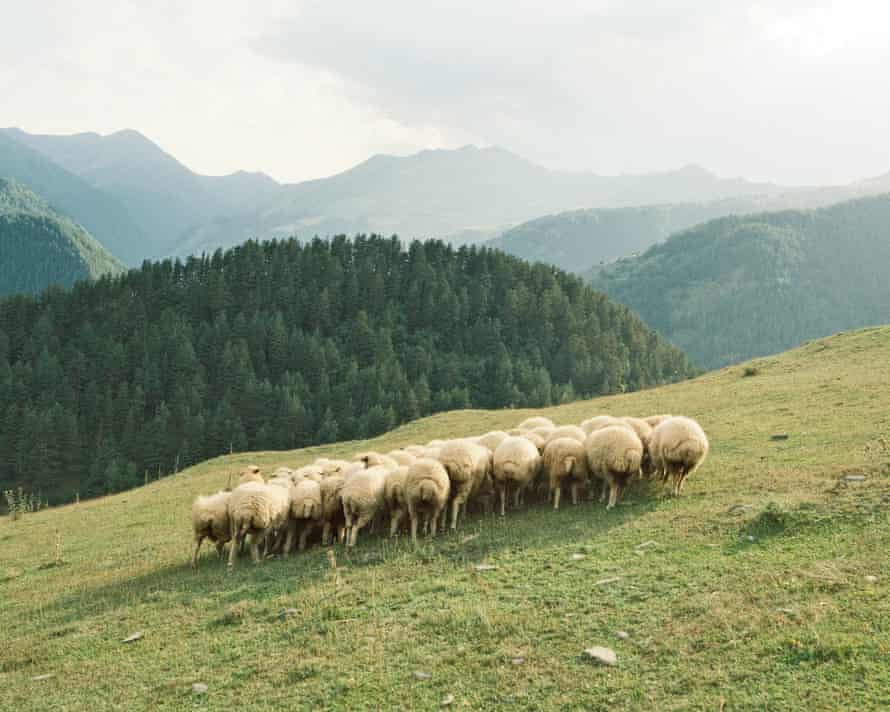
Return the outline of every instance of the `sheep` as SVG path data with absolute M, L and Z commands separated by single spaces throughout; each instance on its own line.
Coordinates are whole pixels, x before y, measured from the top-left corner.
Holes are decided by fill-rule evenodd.
M 302 466 L 292 471 L 291 479 L 295 484 L 304 479 L 310 479 L 319 482 L 325 477 L 325 472 L 322 466 L 316 463 Z
M 426 449 L 425 447 L 417 444 L 414 444 L 406 446 L 401 449 L 415 456 L 415 458 L 419 458 L 424 456 Z
M 222 560 L 224 545 L 231 539 L 228 510 L 228 502 L 231 492 L 221 492 L 208 496 L 198 496 L 194 501 L 192 507 L 192 520 L 195 542 L 195 548 L 193 560 L 193 566 L 197 566 L 199 551 L 204 538 L 209 538 L 216 546 L 218 557 Z
M 436 459 L 442 464 L 449 477 L 450 483 L 451 513 L 451 529 L 456 529 L 460 507 L 464 506 L 473 491 L 482 481 L 490 469 L 492 453 L 484 446 L 464 440 L 453 440 L 442 447 Z
M 574 425 L 565 425 L 551 429 L 550 433 L 544 437 L 547 444 L 548 443 L 556 439 L 568 437 L 583 443 L 586 438 L 587 433 L 579 427 Z
M 538 450 L 539 454 L 543 453 L 547 440 L 545 437 L 533 431 L 526 431 L 521 437 L 531 442 Z
M 496 449 L 497 445 L 509 436 L 505 431 L 490 431 L 479 437 L 477 443 L 487 448 L 492 452 Z
M 400 466 L 408 466 L 414 462 L 417 458 L 417 456 L 402 449 L 395 450 L 391 450 L 386 456 L 395 461 Z
M 612 509 L 620 499 L 626 488 L 629 479 L 640 472 L 643 456 L 643 444 L 633 430 L 626 426 L 609 426 L 595 430 L 586 439 L 584 445 L 587 456 L 589 472 L 609 485 L 610 492 L 607 509 Z
M 374 519 L 383 506 L 383 497 L 386 474 L 390 471 L 387 467 L 375 466 L 363 471 L 357 472 L 348 479 L 341 490 L 341 495 L 347 535 L 347 546 L 351 547 L 356 545 L 358 531 Z
M 390 513 L 390 538 L 395 536 L 402 520 L 407 512 L 407 503 L 405 499 L 405 479 L 410 466 L 401 466 L 386 473 L 384 485 L 384 499 L 386 506 Z
M 665 420 L 653 430 L 650 442 L 650 449 L 654 470 L 660 474 L 663 482 L 673 477 L 673 496 L 679 496 L 686 478 L 700 466 L 708 454 L 709 442 L 702 428 L 695 420 L 686 417 L 678 416 Z
M 526 430 L 524 431 L 532 430 L 538 427 L 547 427 L 551 428 L 555 427 L 554 423 L 548 418 L 540 416 L 533 416 L 535 417 L 530 417 L 524 420 L 517 426 L 519 430 Z
M 343 523 L 343 510 L 341 492 L 347 478 L 341 475 L 332 475 L 323 479 L 320 485 L 322 512 L 321 518 L 322 524 L 322 545 L 326 546 L 331 542 L 331 530 L 338 532 L 338 538 L 342 539 Z
M 652 427 L 643 419 L 632 417 L 623 417 L 620 419 L 633 429 L 640 439 L 644 447 L 643 461 L 641 465 L 641 471 L 642 475 L 647 477 L 651 476 L 653 471 L 649 445 L 652 433 Z
M 254 563 L 259 563 L 259 540 L 268 543 L 268 539 L 285 525 L 290 507 L 290 488 L 250 482 L 237 487 L 232 491 L 228 504 L 230 527 L 232 537 L 228 565 L 230 569 L 234 567 L 238 549 L 247 534 L 251 534 L 250 542 L 251 556 Z
M 367 468 L 378 466 L 384 466 L 388 468 L 394 468 L 400 465 L 392 458 L 386 455 L 371 451 L 367 451 L 356 454 L 353 458 L 353 462 L 361 462 Z
M 430 459 L 419 459 L 407 469 L 404 484 L 404 493 L 410 519 L 412 540 L 416 545 L 418 522 L 422 515 L 425 519 L 425 530 L 428 526 L 430 536 L 436 536 L 436 523 L 440 514 L 445 508 L 449 499 L 450 489 L 450 478 L 444 467 L 440 462 Z
M 615 426 L 624 427 L 631 427 L 628 423 L 620 418 L 607 415 L 598 415 L 584 421 L 580 424 L 580 428 L 588 435 L 598 429 L 605 427 Z
M 436 439 L 429 441 L 426 445 L 427 448 L 440 448 L 444 446 L 448 441 L 440 439 Z
M 292 549 L 298 525 L 302 523 L 299 542 L 299 551 L 305 550 L 308 537 L 322 519 L 322 498 L 320 484 L 312 479 L 307 478 L 294 485 L 290 491 L 290 517 L 288 522 L 287 535 L 284 547 L 284 555 L 288 556 Z
M 259 483 L 264 483 L 265 481 L 261 474 L 260 468 L 255 465 L 250 465 L 240 474 L 239 481 L 239 485 L 250 482 Z
M 334 475 L 341 475 L 355 468 L 357 463 L 344 460 L 332 460 L 325 458 L 319 458 L 313 464 L 320 468 L 323 476 L 328 477 Z M 360 467 L 364 468 L 364 464 L 358 463 Z
M 515 487 L 515 507 L 520 505 L 523 491 L 535 478 L 539 474 L 541 467 L 541 456 L 535 444 L 525 437 L 510 437 L 502 442 L 494 452 L 492 478 L 500 496 L 500 510 L 501 516 L 505 516 L 507 489 L 511 486 Z
M 669 414 L 662 414 L 660 415 L 654 415 L 643 418 L 643 419 L 650 427 L 654 429 L 656 427 L 662 422 L 670 418 L 675 417 Z
M 554 509 L 558 509 L 560 500 L 562 484 L 565 479 L 569 481 L 572 500 L 573 505 L 578 503 L 578 489 L 588 480 L 588 469 L 586 453 L 583 442 L 571 437 L 561 437 L 548 441 L 543 454 L 543 467 L 549 481 L 549 489 L 553 499 Z

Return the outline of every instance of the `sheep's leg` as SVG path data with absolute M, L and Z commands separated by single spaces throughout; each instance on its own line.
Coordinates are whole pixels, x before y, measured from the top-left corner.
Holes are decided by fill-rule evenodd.
M 551 489 L 551 493 L 553 498 L 554 510 L 558 510 L 561 496 L 561 487 L 558 483 L 555 489 Z
M 410 520 L 410 527 L 412 541 L 416 547 L 417 540 L 418 514 L 416 509 L 412 502 L 408 502 L 408 512 Z
M 613 479 L 609 484 L 610 491 L 609 492 L 609 498 L 607 506 L 607 509 L 611 509 L 614 508 L 617 502 L 618 492 L 618 485 Z
M 322 529 L 322 545 L 327 547 L 330 543 L 331 535 L 331 525 L 330 521 L 324 521 Z
M 519 509 L 521 502 L 521 487 L 517 485 L 514 495 L 514 509 Z
M 197 567 L 199 552 L 202 543 L 205 536 L 195 536 L 196 544 L 194 552 L 193 561 L 192 563 L 193 567 Z
M 391 516 L 390 537 L 391 538 L 395 537 L 406 513 L 405 508 L 399 508 L 393 512 Z
M 286 539 L 285 539 L 283 555 L 286 559 L 289 556 L 293 548 L 294 540 L 296 536 L 296 522 L 292 520 L 288 522 L 287 529 Z
M 223 559 L 225 543 L 220 541 L 216 543 L 216 548 L 219 560 Z
M 429 518 L 430 528 L 430 537 L 435 538 L 437 531 L 437 520 L 439 516 L 440 512 L 435 509 Z
M 601 484 L 600 503 L 607 503 L 607 496 L 610 490 L 610 484 L 605 480 L 601 480 Z
M 357 520 L 353 525 L 351 529 L 351 537 L 349 546 L 355 546 L 357 542 L 357 537 L 359 530 L 368 524 L 374 517 L 366 513 L 362 513 L 358 516 Z
M 500 485 L 498 486 L 500 498 L 500 514 L 503 518 L 505 516 L 506 500 L 506 485 Z
M 456 531 L 461 506 L 465 501 L 461 494 L 457 494 L 452 501 L 451 529 Z
M 571 492 L 572 504 L 577 506 L 579 495 L 579 486 L 577 482 L 573 482 L 570 487 Z
M 251 537 L 250 547 L 251 551 L 251 557 L 254 563 L 254 564 L 258 565 L 260 563 L 259 552 L 259 541 L 258 537 Z M 263 540 L 264 546 L 268 540 L 268 536 L 263 536 Z
M 301 533 L 299 541 L 299 551 L 303 551 L 306 549 L 308 537 L 311 534 L 315 527 L 315 523 L 310 521 L 305 524 Z

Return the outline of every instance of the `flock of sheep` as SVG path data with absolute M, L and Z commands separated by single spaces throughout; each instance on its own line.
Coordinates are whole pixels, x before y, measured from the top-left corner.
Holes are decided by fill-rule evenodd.
M 408 446 L 387 453 L 361 452 L 350 461 L 323 458 L 297 469 L 280 468 L 266 481 L 256 466 L 248 467 L 233 490 L 196 498 L 191 511 L 195 538 L 194 566 L 205 537 L 215 543 L 221 559 L 224 545 L 231 541 L 228 565 L 233 568 L 240 549 L 248 542 L 254 563 L 271 554 L 289 555 L 296 542 L 303 551 L 311 534 L 320 528 L 322 545 L 329 545 L 334 534 L 349 547 L 355 545 L 360 530 L 389 514 L 391 536 L 396 536 L 407 514 L 412 538 L 416 543 L 418 528 L 435 537 L 437 526 L 445 527 L 450 508 L 450 528 L 456 529 L 460 515 L 471 504 L 480 504 L 487 510 L 498 501 L 502 517 L 506 512 L 508 495 L 512 495 L 514 507 L 521 507 L 525 493 L 545 486 L 556 510 L 565 486 L 576 505 L 582 486 L 600 484 L 600 498 L 610 510 L 620 500 L 629 481 L 636 475 L 672 482 L 673 495 L 679 496 L 686 478 L 701 464 L 708 452 L 708 439 L 697 422 L 687 417 L 663 415 L 640 418 L 599 415 L 576 425 L 556 426 L 545 417 L 529 417 L 511 432 L 493 431 L 480 436 Z

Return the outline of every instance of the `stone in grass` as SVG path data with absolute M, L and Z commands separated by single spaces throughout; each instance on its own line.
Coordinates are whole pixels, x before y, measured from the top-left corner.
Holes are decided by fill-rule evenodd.
M 625 631 L 621 630 L 615 632 L 616 637 L 622 640 L 625 640 L 629 638 L 629 634 Z
M 131 643 L 135 642 L 139 640 L 143 637 L 144 633 L 140 631 L 133 634 L 122 640 L 122 643 Z
M 522 656 L 518 656 L 511 659 L 511 663 L 514 665 L 521 665 L 525 662 L 525 658 Z
M 431 676 L 430 673 L 422 671 L 415 671 L 413 674 L 414 677 L 419 680 L 425 680 L 430 679 Z
M 597 646 L 591 648 L 585 649 L 584 653 L 591 661 L 608 666 L 615 666 L 617 663 L 617 657 L 615 652 L 609 648 Z
M 48 673 L 46 674 L 38 675 L 31 678 L 32 681 L 42 681 L 50 679 L 55 677 L 55 673 Z
M 856 482 L 863 481 L 866 479 L 865 475 L 859 474 L 848 474 L 843 478 L 847 481 Z
M 877 583 L 878 579 L 876 576 L 872 575 L 869 575 L 865 576 L 865 581 L 872 584 Z
M 770 439 L 773 441 L 779 441 L 788 440 L 789 436 L 787 433 L 776 433 L 778 434 L 773 434 Z
M 478 564 L 474 567 L 476 571 L 492 571 L 498 568 L 496 565 L 486 564 Z
M 443 698 L 443 699 L 441 703 L 441 706 L 446 707 L 444 706 L 449 706 L 453 704 L 455 700 L 454 695 L 450 694 Z
M 582 560 L 586 558 L 584 554 L 578 553 L 576 553 L 572 555 L 571 559 L 577 561 Z
M 194 683 L 191 688 L 193 693 L 197 695 L 202 695 L 207 693 L 209 688 L 207 684 L 201 683 Z

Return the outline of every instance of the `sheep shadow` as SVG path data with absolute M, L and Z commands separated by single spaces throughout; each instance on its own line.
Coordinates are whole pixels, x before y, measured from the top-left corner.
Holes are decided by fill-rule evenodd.
M 143 575 L 67 594 L 48 607 L 47 612 L 58 614 L 57 624 L 66 625 L 143 604 L 199 605 L 202 600 L 212 599 L 215 605 L 224 608 L 247 600 L 260 604 L 280 598 L 291 598 L 305 585 L 333 576 L 332 557 L 341 573 L 384 565 L 400 557 L 412 557 L 430 566 L 430 576 L 435 577 L 444 566 L 470 566 L 497 556 L 506 550 L 512 555 L 536 556 L 543 551 L 575 544 L 580 548 L 594 541 L 603 541 L 609 530 L 658 508 L 666 501 L 663 497 L 643 492 L 637 486 L 615 510 L 607 511 L 602 504 L 585 499 L 576 505 L 565 503 L 556 513 L 546 501 L 531 501 L 521 510 L 509 511 L 506 517 L 472 513 L 462 520 L 456 531 L 449 531 L 434 538 L 419 538 L 416 548 L 405 532 L 393 539 L 387 538 L 388 523 L 374 534 L 363 532 L 356 547 L 349 549 L 339 544 L 329 547 L 313 546 L 286 559 L 273 558 L 254 565 L 246 554 L 241 556 L 235 569 L 230 571 L 211 548 L 205 551 L 195 569 L 186 555 L 180 563 L 159 568 Z

